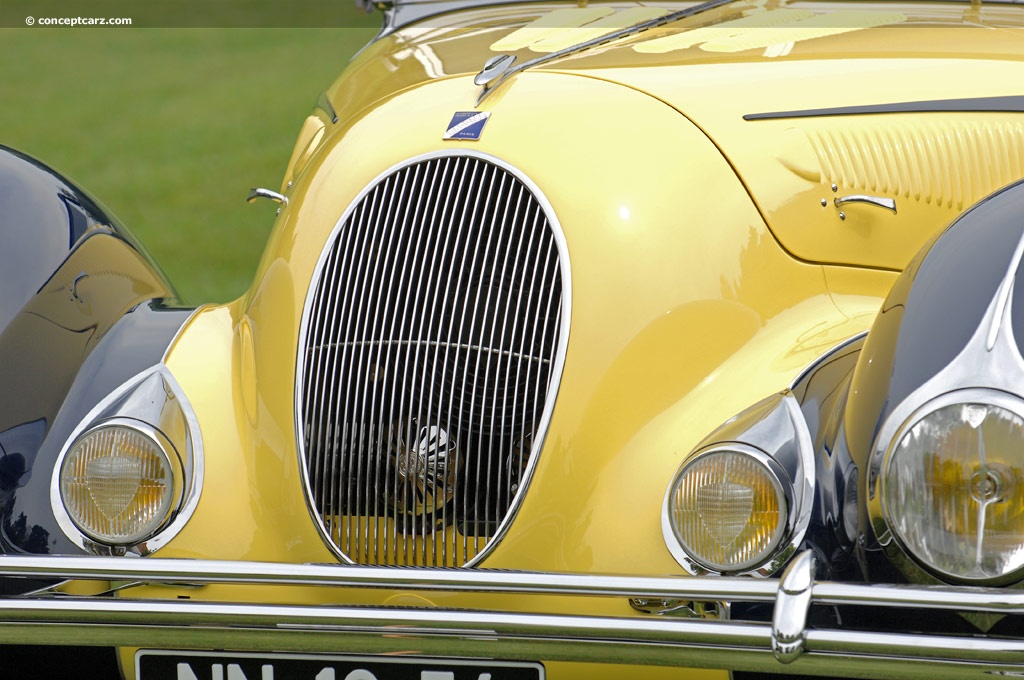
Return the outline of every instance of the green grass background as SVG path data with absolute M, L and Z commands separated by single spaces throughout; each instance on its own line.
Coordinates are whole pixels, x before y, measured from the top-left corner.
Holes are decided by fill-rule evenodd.
M 337 77 L 353 54 L 373 36 L 380 17 L 356 17 L 354 23 L 365 28 L 281 29 L 10 28 L 0 30 L 0 102 L 0 142 L 39 158 L 70 177 L 105 204 L 145 245 L 189 304 L 236 298 L 247 288 L 273 222 L 275 207 L 270 201 L 244 202 L 250 186 L 278 189 L 298 131 L 320 93 Z

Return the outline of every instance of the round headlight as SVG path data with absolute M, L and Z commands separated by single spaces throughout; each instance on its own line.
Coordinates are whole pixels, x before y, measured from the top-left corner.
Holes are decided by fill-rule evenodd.
M 882 482 L 883 508 L 887 524 L 902 546 L 923 566 L 950 579 L 968 581 L 997 581 L 1010 579 L 1024 567 L 1024 471 L 1021 450 L 1024 445 L 1024 404 L 1013 404 L 1011 398 L 1005 398 L 1005 406 L 1015 406 L 1015 410 L 993 403 L 952 403 L 934 408 L 900 432 L 888 458 Z
M 722 573 L 742 572 L 760 566 L 772 558 L 786 531 L 788 520 L 786 494 L 781 474 L 775 468 L 770 458 L 759 452 L 728 449 L 716 449 L 698 455 L 685 464 L 675 478 L 667 499 L 667 516 L 674 537 L 688 557 L 705 569 Z
M 179 504 L 181 493 L 181 467 L 174 449 L 162 434 L 140 422 L 121 419 L 103 424 L 83 434 L 69 448 L 60 470 L 60 492 L 63 503 L 70 518 L 83 533 L 98 542 L 118 546 L 136 545 L 150 537 L 165 525 Z

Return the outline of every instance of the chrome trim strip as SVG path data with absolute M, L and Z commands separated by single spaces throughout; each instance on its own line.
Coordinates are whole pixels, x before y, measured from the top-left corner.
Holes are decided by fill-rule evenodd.
M 348 532 L 351 522 L 345 521 L 345 536 L 339 536 L 337 542 L 333 539 L 331 527 L 326 525 L 318 510 L 314 492 L 314 480 L 306 460 L 304 412 L 312 394 L 307 392 L 303 378 L 307 364 L 306 343 L 312 327 L 320 328 L 321 324 L 312 318 L 320 301 L 319 282 L 323 279 L 333 247 L 347 223 L 357 210 L 360 216 L 365 212 L 364 199 L 382 183 L 392 182 L 392 176 L 401 170 L 412 165 L 425 164 L 415 169 L 418 174 L 428 161 L 444 159 L 454 159 L 451 169 L 452 174 L 459 172 L 458 167 L 462 163 L 461 173 L 464 178 L 468 170 L 465 159 L 475 159 L 489 164 L 492 168 L 482 173 L 470 172 L 468 191 L 478 203 L 484 192 L 474 188 L 478 182 L 493 184 L 498 169 L 506 173 L 501 177 L 513 176 L 529 193 L 539 207 L 539 212 L 530 228 L 535 228 L 539 220 L 547 219 L 551 238 L 556 252 L 547 254 L 558 258 L 558 268 L 561 281 L 561 311 L 557 320 L 558 334 L 557 344 L 554 349 L 554 360 L 542 362 L 550 366 L 549 380 L 546 389 L 538 389 L 537 394 L 543 393 L 543 399 L 536 399 L 542 409 L 531 448 L 532 452 L 503 518 L 482 548 L 470 550 L 467 534 L 463 534 L 462 552 L 466 559 L 464 567 L 469 567 L 479 563 L 498 545 L 518 511 L 542 450 L 545 435 L 551 419 L 565 360 L 569 337 L 569 327 L 571 316 L 571 277 L 568 248 L 559 222 L 551 205 L 538 186 L 520 171 L 507 163 L 491 155 L 471 150 L 460 149 L 430 152 L 406 160 L 387 169 L 367 184 L 353 200 L 337 222 L 326 240 L 310 279 L 304 304 L 298 338 L 297 357 L 295 377 L 295 405 L 294 412 L 297 453 L 300 457 L 300 467 L 309 513 L 329 549 L 340 559 L 349 563 L 355 563 L 351 557 L 353 536 Z M 412 255 L 407 251 L 406 259 L 421 259 L 429 254 L 419 244 L 424 230 L 420 229 Z M 344 368 L 348 357 L 355 354 L 356 343 L 334 342 L 332 346 L 343 347 L 345 351 L 335 354 L 344 354 L 346 359 L 339 361 Z M 391 560 L 395 560 L 400 552 L 405 555 L 405 547 L 399 543 L 397 530 L 392 538 Z M 467 215 L 467 206 L 463 206 L 458 217 L 453 214 L 452 219 L 458 221 L 457 234 L 460 239 L 463 232 L 462 225 Z M 373 206 L 369 207 L 370 214 L 379 209 L 378 203 L 385 202 L 393 207 L 398 204 L 388 197 L 375 197 Z M 338 395 L 339 403 L 346 403 L 345 411 L 353 411 L 359 408 L 358 404 L 350 403 L 349 396 Z M 333 498 L 337 485 L 332 485 L 330 506 L 338 515 L 345 514 L 346 508 L 337 507 Z M 445 357 L 452 348 L 456 353 L 456 359 L 461 351 L 474 347 L 468 344 L 444 347 Z M 360 223 L 364 226 L 379 226 L 381 220 L 360 217 Z M 416 215 L 413 221 L 418 224 L 420 208 L 425 199 L 421 196 L 415 207 Z M 419 313 L 416 303 L 420 296 L 416 296 L 411 303 L 407 298 L 402 305 L 413 304 L 413 313 Z M 340 435 L 347 438 L 362 437 L 366 433 L 346 432 Z M 520 353 L 491 350 L 493 354 L 515 357 Z M 405 291 L 404 278 L 408 266 L 403 266 L 399 287 Z M 405 370 L 410 371 L 409 343 L 406 354 Z M 351 250 L 347 250 L 338 257 L 347 263 Z M 456 290 L 462 289 L 462 275 L 456 277 Z M 397 480 L 392 490 L 392 498 L 399 495 Z M 361 533 L 360 519 L 356 518 L 355 534 Z M 361 243 L 367 241 L 369 228 L 364 228 Z M 527 380 L 533 379 L 530 367 L 534 362 L 530 362 L 527 368 Z M 335 476 L 333 469 L 330 473 L 324 471 L 325 480 Z M 376 551 L 377 547 L 367 544 L 366 549 L 368 553 Z M 533 315 L 539 317 L 543 314 L 539 304 Z M 392 521 L 400 521 L 396 510 L 391 516 Z M 405 324 L 410 315 L 398 313 Z M 404 403 L 409 398 L 404 395 L 398 398 Z M 558 302 L 551 300 L 548 304 L 548 309 Z M 384 544 L 384 554 L 388 556 L 388 545 Z M 362 370 L 363 360 L 354 370 Z M 454 182 L 448 186 L 448 196 L 451 192 Z M 476 407 L 471 396 L 470 409 Z M 338 307 L 350 303 L 344 299 Z M 340 474 L 346 475 L 344 463 Z M 449 173 L 447 163 L 444 167 L 444 173 Z M 537 258 L 543 259 L 538 247 Z M 404 344 L 399 341 L 388 343 L 398 345 Z M 389 466 L 385 471 L 385 476 L 391 472 Z M 423 193 L 436 190 L 428 187 Z M 407 538 L 403 530 L 402 543 Z M 481 537 L 477 536 L 473 540 L 479 542 Z M 349 496 L 345 503 L 352 503 Z M 452 544 L 453 554 L 457 547 Z M 445 556 L 445 545 L 441 555 Z M 420 361 L 417 353 L 415 361 Z M 541 284 L 549 279 L 543 278 Z M 356 231 L 350 228 L 349 233 Z
M 1002 323 L 1009 320 L 1006 308 L 1012 295 L 1017 271 L 1024 256 L 1024 237 L 1018 243 L 997 294 L 985 346 L 986 350 L 990 352 L 994 349 L 1002 327 Z
M 807 652 L 791 666 L 783 666 L 772 658 L 768 625 L 670 619 L 630 619 L 412 610 L 388 610 L 340 607 L 207 605 L 188 601 L 40 601 L 0 599 L 0 644 L 87 644 L 160 649 L 244 649 L 248 651 L 356 654 L 411 654 L 459 659 L 482 658 L 692 667 L 829 675 L 838 667 L 856 676 L 916 680 L 959 680 L 1021 674 L 1024 643 L 1017 641 L 971 640 L 941 636 L 922 641 L 918 637 L 860 632 L 809 631 Z
M 792 381 L 789 386 L 789 390 L 795 393 L 798 391 L 802 383 L 812 375 L 829 360 L 839 353 L 855 344 L 864 340 L 868 336 L 868 331 L 864 330 L 840 342 L 821 354 L 806 366 Z
M 1024 96 L 1013 95 L 1006 96 L 937 100 L 906 102 L 897 102 L 888 104 L 868 105 L 746 114 L 742 118 L 747 121 L 812 117 L 888 114 L 901 113 L 921 113 L 934 112 L 938 113 L 963 112 L 996 112 L 1019 113 L 1024 112 Z M 1021 0 L 1013 0 L 1002 4 L 1019 4 Z
M 364 0 L 356 0 L 357 4 L 367 12 L 380 9 L 382 13 L 382 25 L 378 34 L 371 40 L 370 44 L 408 26 L 446 14 L 484 7 L 528 5 L 535 4 L 538 0 Z M 984 5 L 1024 5 L 1024 0 L 984 0 Z M 747 115 L 766 118 L 777 116 L 786 117 L 788 113 L 800 114 L 800 111 Z M 965 0 L 937 0 L 944 3 L 953 3 L 970 6 Z M 568 2 L 562 2 L 563 6 L 573 6 Z M 814 112 L 808 112 L 804 115 L 814 115 Z
M 329 97 L 326 92 L 321 92 L 318 98 L 315 106 L 326 112 L 332 123 L 337 124 L 339 120 L 337 113 Z
M 798 454 L 800 461 L 795 470 L 787 470 L 792 476 L 794 492 L 798 499 L 790 542 L 786 549 L 776 554 L 771 563 L 766 566 L 776 572 L 797 549 L 807 533 L 810 523 L 813 510 L 817 482 L 814 443 L 808 424 L 794 395 L 787 391 L 783 399 L 783 403 L 788 413 L 797 441 Z M 786 468 L 786 461 L 779 461 Z
M 189 328 L 199 315 L 211 309 L 215 305 L 207 304 L 192 309 L 185 320 L 180 325 L 168 343 L 161 356 L 160 364 L 166 364 L 178 341 Z
M 477 657 L 721 668 L 832 675 L 839 666 L 846 675 L 896 678 L 961 678 L 1024 674 L 1024 640 L 912 634 L 818 628 L 799 631 L 805 650 L 785 666 L 772 657 L 772 624 L 643 616 L 583 616 L 400 607 L 313 605 L 254 605 L 235 602 L 86 598 L 52 595 L 0 599 L 0 644 L 93 644 L 171 649 L 233 649 L 249 651 L 412 653 L 462 658 Z M 779 597 L 780 582 L 738 578 L 623 577 L 619 576 L 325 565 L 107 558 L 2 556 L 0 574 L 8 577 L 77 578 L 154 583 L 200 583 L 399 588 L 446 591 L 623 597 L 642 596 L 699 601 L 729 600 L 770 603 Z M 1024 615 L 1024 592 L 988 588 L 926 588 L 918 586 L 811 582 L 809 568 L 800 568 L 795 590 L 810 593 L 811 606 L 841 604 L 861 606 L 986 611 Z M 802 556 L 794 563 L 807 565 L 814 561 Z
M 666 576 L 662 577 L 475 569 L 457 570 L 442 568 L 396 567 L 180 559 L 176 558 L 146 559 L 99 557 L 2 555 L 0 559 L 0 577 L 117 581 L 144 583 L 320 587 L 475 593 L 605 597 L 639 597 L 707 601 L 774 603 L 779 589 L 779 580 L 713 576 L 696 577 Z M 896 584 L 821 582 L 812 584 L 813 606 L 869 606 L 1024 615 L 1024 590 L 975 586 L 949 586 L 937 587 Z
M 554 52 L 537 57 L 514 66 L 510 62 L 508 68 L 498 76 L 490 80 L 478 96 L 476 103 L 477 107 L 495 90 L 511 77 L 530 68 L 552 62 L 564 57 L 573 56 L 593 48 L 625 38 L 631 37 L 648 30 L 709 11 L 736 1 L 737 0 L 705 0 L 704 2 L 607 33 L 587 41 L 570 46 Z
M 771 657 L 768 625 L 668 619 L 631 619 L 388 609 L 296 606 L 246 606 L 178 601 L 59 601 L 0 600 L 0 642 L 7 644 L 95 644 L 162 649 L 244 649 L 248 651 L 381 654 L 413 654 L 452 658 L 483 658 L 720 668 L 825 674 L 833 673 L 837 665 L 863 676 L 933 680 L 941 678 L 991 678 L 993 674 L 1018 674 L 1024 666 L 1019 661 L 1024 642 L 970 641 L 958 650 L 961 638 L 937 637 L 924 643 L 911 636 L 894 636 L 857 632 L 809 632 L 808 650 L 793 666 L 782 666 Z

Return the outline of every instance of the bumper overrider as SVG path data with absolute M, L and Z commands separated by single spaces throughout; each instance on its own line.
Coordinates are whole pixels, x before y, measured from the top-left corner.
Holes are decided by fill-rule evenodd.
M 813 607 L 865 606 L 884 621 L 888 609 L 971 612 L 1016 616 L 1024 614 L 1024 593 L 991 588 L 848 584 L 814 580 L 815 557 L 807 551 L 792 562 L 780 580 L 719 577 L 637 577 L 474 570 L 469 571 L 246 562 L 7 556 L 0 558 L 1 576 L 104 581 L 132 584 L 295 586 L 338 589 L 367 588 L 502 594 L 530 594 L 719 603 L 721 613 L 740 602 L 773 605 L 772 623 L 721 619 L 604 617 L 400 607 L 263 605 L 185 600 L 140 600 L 106 597 L 74 597 L 48 591 L 0 599 L 0 643 L 322 653 L 409 654 L 481 659 L 579 661 L 892 678 L 961 678 L 1024 674 L 1024 640 L 808 627 L 808 615 Z

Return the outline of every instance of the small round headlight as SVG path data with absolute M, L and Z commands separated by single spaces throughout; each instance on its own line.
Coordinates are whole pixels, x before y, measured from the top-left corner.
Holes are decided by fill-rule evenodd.
M 904 548 L 923 566 L 951 580 L 996 582 L 1011 579 L 1024 568 L 1024 472 L 1021 450 L 1024 445 L 1024 404 L 1014 404 L 1008 396 L 1004 406 L 1017 406 L 1014 410 L 995 403 L 948 402 L 955 400 L 955 392 L 945 405 L 935 405 L 899 433 L 889 455 L 882 480 L 883 511 L 888 526 Z
M 173 447 L 162 434 L 140 422 L 122 419 L 103 424 L 84 433 L 69 448 L 60 470 L 60 492 L 63 503 L 70 518 L 83 533 L 98 542 L 115 546 L 130 546 L 144 541 L 164 526 L 178 506 L 181 494 L 181 467 Z
M 674 537 L 687 555 L 696 563 L 707 570 L 723 573 L 743 572 L 760 566 L 771 559 L 786 532 L 788 524 L 787 503 L 782 474 L 775 470 L 770 458 L 758 452 L 723 448 L 698 454 L 681 468 L 670 488 L 667 500 L 667 515 Z

